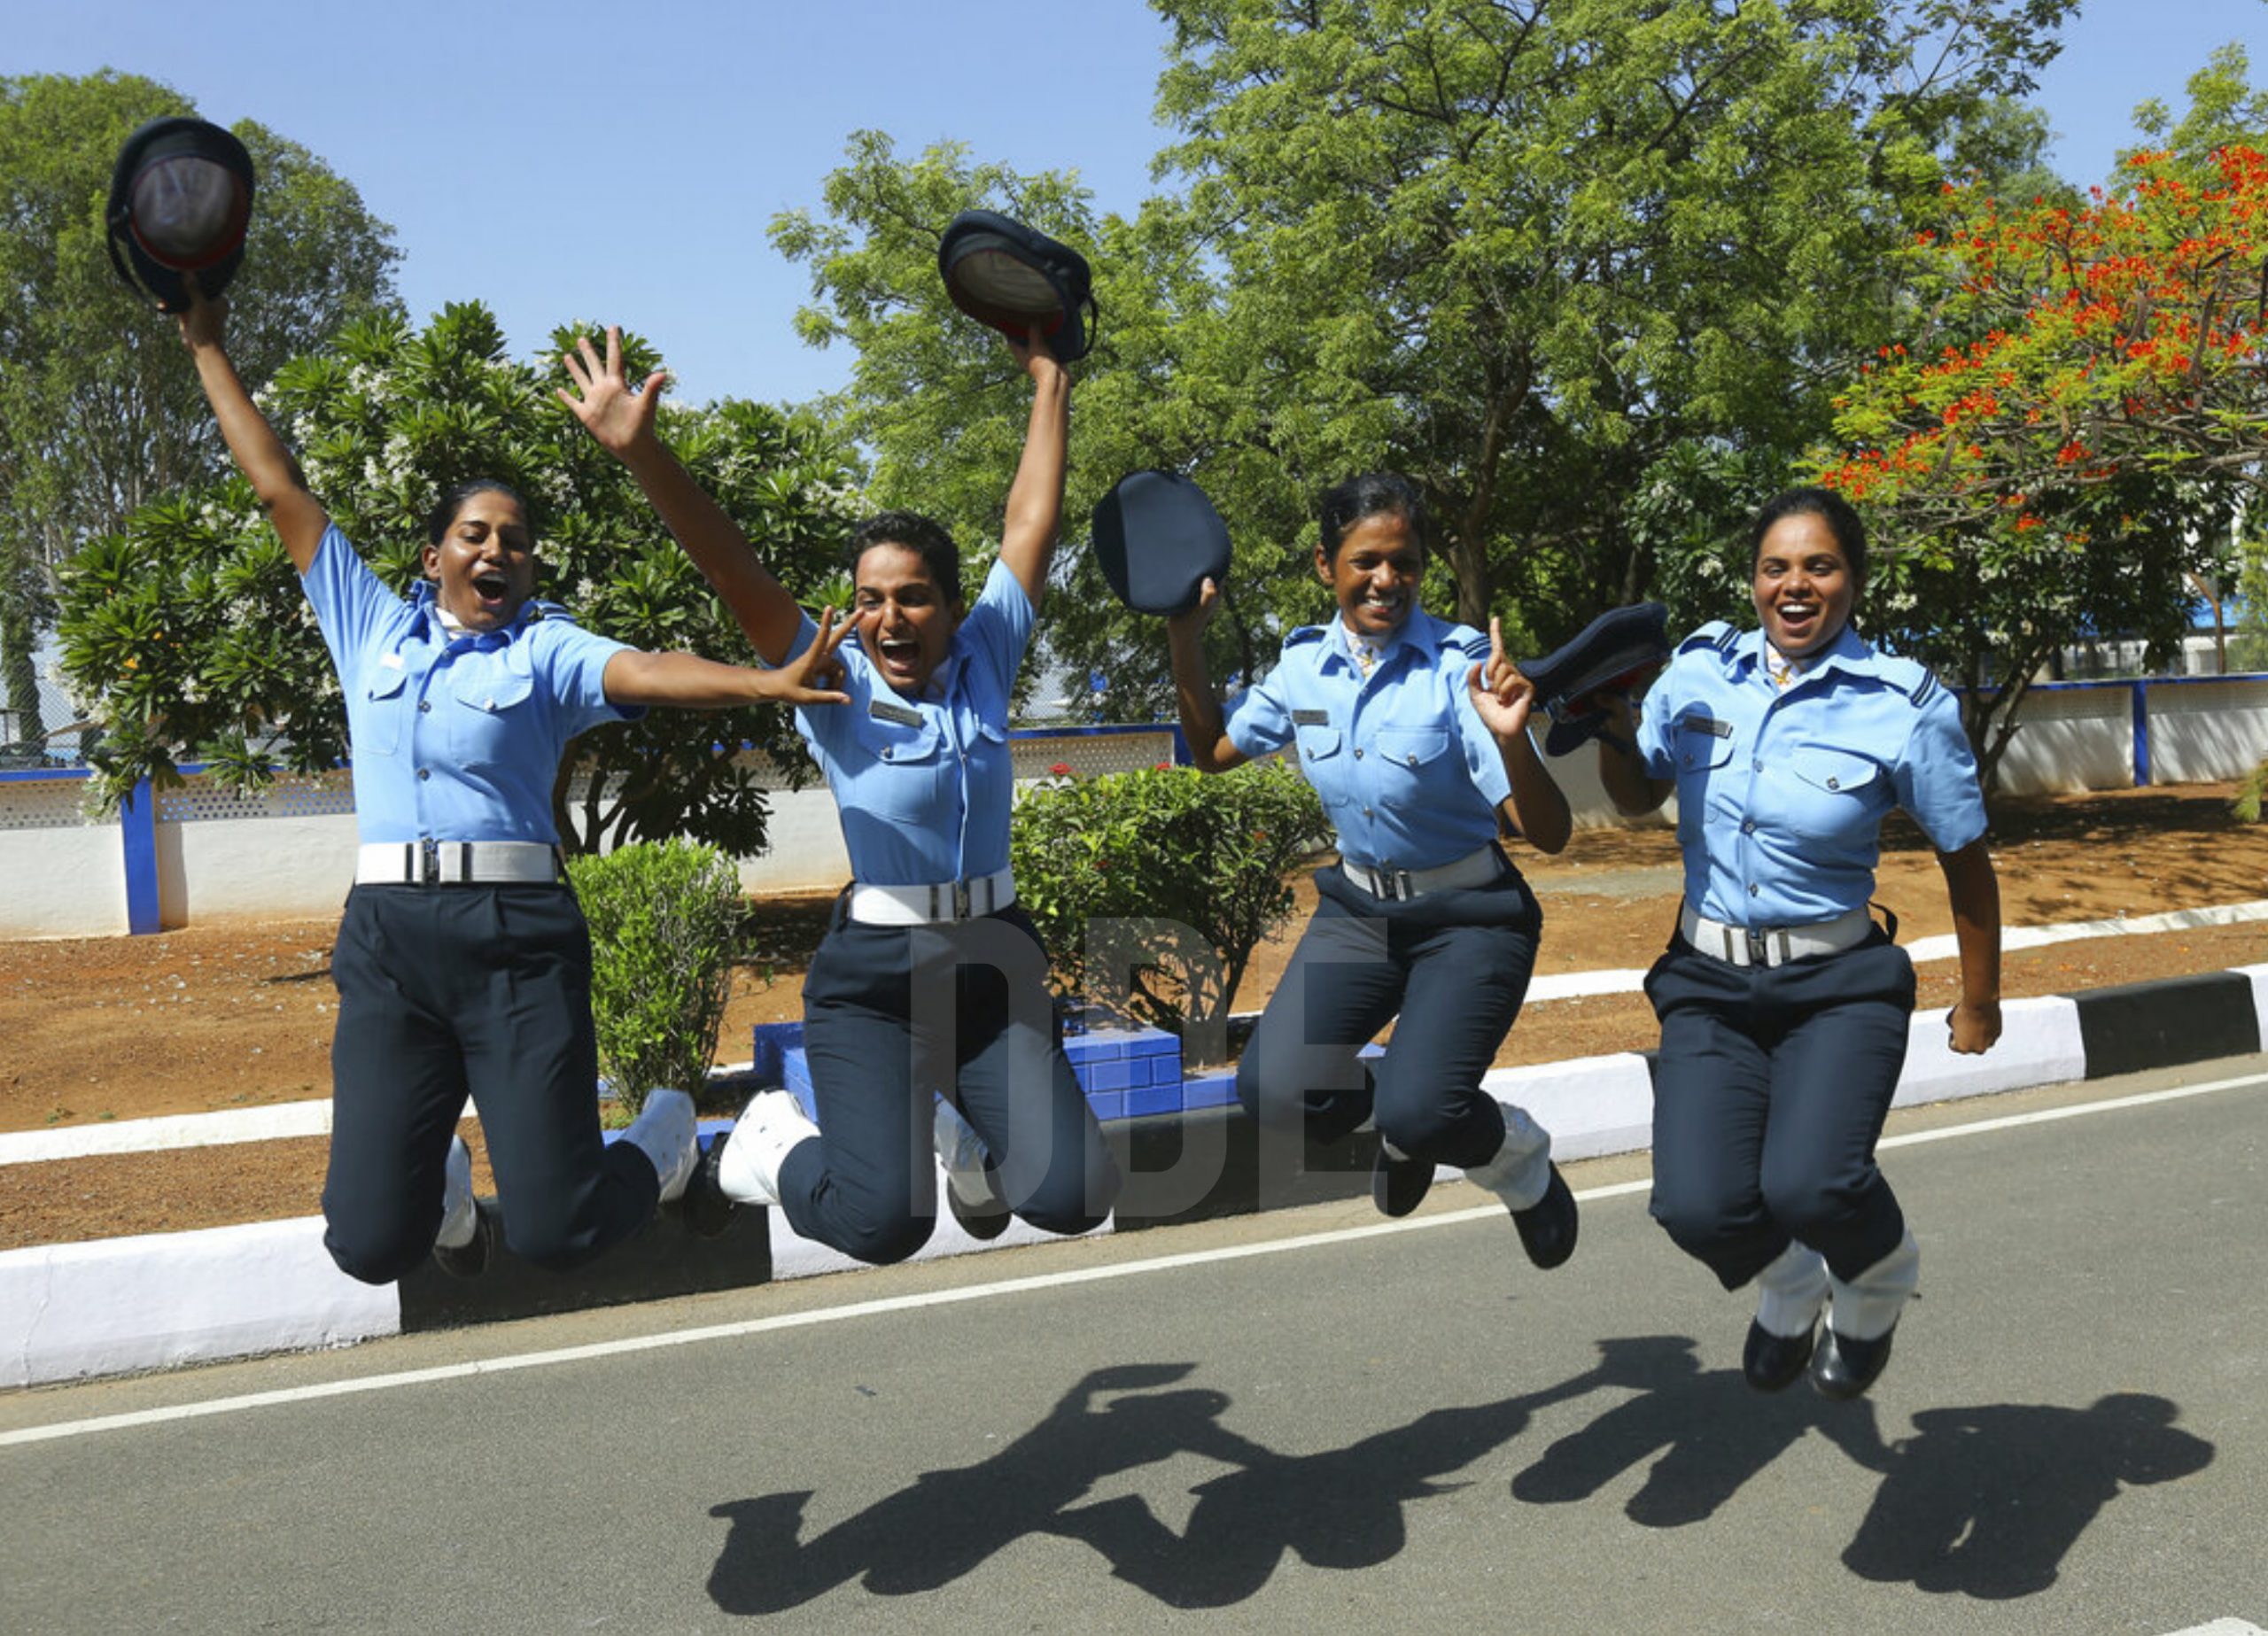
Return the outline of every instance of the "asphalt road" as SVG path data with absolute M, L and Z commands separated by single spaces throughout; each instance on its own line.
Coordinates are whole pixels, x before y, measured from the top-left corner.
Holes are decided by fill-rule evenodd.
M 1459 1185 L 1393 1229 L 1351 1204 L 734 1293 L 0 1399 L 0 1631 L 501 1631 L 931 1628 L 1094 1632 L 1197 1624 L 1246 1632 L 1441 1625 L 1518 1632 L 2171 1632 L 2268 1609 L 2268 1056 L 1901 1115 L 1884 1162 L 1925 1244 L 1924 1282 L 1883 1384 L 1858 1405 L 1748 1392 L 1736 1372 L 1747 1306 L 1674 1252 L 1644 1213 L 1643 1159 L 1576 1167 L 1584 1242 L 1560 1272 L 1529 1269 L 1501 1212 Z

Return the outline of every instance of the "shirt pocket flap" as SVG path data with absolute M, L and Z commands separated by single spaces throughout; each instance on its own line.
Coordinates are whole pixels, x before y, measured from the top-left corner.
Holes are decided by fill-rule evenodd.
M 407 670 L 392 667 L 374 667 L 369 674 L 367 696 L 373 700 L 393 698 L 401 693 L 407 682 Z
M 1451 737 L 1448 728 L 1438 725 L 1417 727 L 1381 727 L 1376 739 L 1377 751 L 1386 762 L 1401 766 L 1419 767 L 1441 759 L 1451 748 Z
M 924 714 L 918 722 L 907 723 L 870 714 L 858 719 L 858 743 L 877 759 L 896 764 L 925 763 L 936 757 L 944 741 L 944 734 L 936 720 Z
M 452 693 L 460 704 L 493 715 L 524 702 L 533 692 L 532 677 L 500 666 L 462 671 L 453 681 Z
M 1800 749 L 1790 756 L 1790 765 L 1797 776 L 1807 783 L 1831 793 L 1851 793 L 1861 790 L 1882 771 L 1878 763 L 1848 751 L 1818 748 Z
M 1299 756 L 1303 761 L 1324 760 L 1339 755 L 1341 746 L 1341 734 L 1335 726 L 1325 725 L 1300 725 L 1296 731 L 1296 741 Z
M 1679 717 L 1674 725 L 1674 749 L 1676 770 L 1682 772 L 1714 768 L 1728 763 L 1733 753 L 1733 740 L 1729 725 L 1703 715 L 1689 714 Z

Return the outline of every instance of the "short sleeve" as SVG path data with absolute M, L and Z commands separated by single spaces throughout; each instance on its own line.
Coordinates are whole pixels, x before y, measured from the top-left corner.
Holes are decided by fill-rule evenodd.
M 629 645 L 584 629 L 564 614 L 548 612 L 545 618 L 526 633 L 532 643 L 532 662 L 540 671 L 548 694 L 553 700 L 563 737 L 571 738 L 600 725 L 638 719 L 645 713 L 642 706 L 614 704 L 607 699 L 603 679 L 607 665 L 617 654 L 629 650 Z
M 1633 743 L 1635 753 L 1649 776 L 1658 779 L 1674 777 L 1675 769 L 1669 730 L 1678 710 L 1679 690 L 1682 684 L 1680 661 L 1673 660 L 1638 704 Z
M 301 580 L 302 589 L 315 614 L 338 675 L 353 675 L 358 656 L 379 640 L 389 624 L 402 616 L 403 601 L 385 587 L 333 522 L 325 531 Z
M 1457 662 L 1447 679 L 1451 696 L 1448 704 L 1463 743 L 1465 763 L 1473 784 L 1493 809 L 1501 806 L 1511 795 L 1511 780 L 1504 766 L 1503 751 L 1495 735 L 1481 719 L 1463 678 L 1472 663 L 1451 648 L 1446 656 Z
M 1010 692 L 1029 640 L 1035 616 L 1030 599 L 1012 570 L 996 559 L 989 571 L 983 589 L 954 637 L 967 662 L 983 667 L 994 678 L 1003 695 Z
M 1952 694 L 1938 686 L 1918 709 L 1918 720 L 1892 772 L 1901 807 L 1910 813 L 1939 852 L 1954 852 L 1981 838 L 1986 833 L 1987 818 L 1977 764 Z
M 1281 655 L 1269 675 L 1228 702 L 1224 711 L 1224 730 L 1232 745 L 1248 759 L 1256 759 L 1280 750 L 1293 739 L 1293 714 L 1284 694 L 1289 661 Z

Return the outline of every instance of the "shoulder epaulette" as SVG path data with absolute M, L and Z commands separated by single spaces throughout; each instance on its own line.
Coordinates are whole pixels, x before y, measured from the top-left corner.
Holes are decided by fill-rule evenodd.
M 1489 636 L 1464 624 L 1445 625 L 1441 645 L 1475 661 L 1487 661 L 1492 650 Z
M 1928 704 L 1940 689 L 1940 685 L 1933 672 L 1917 661 L 1877 651 L 1876 661 L 1878 673 L 1886 685 L 1907 696 L 1916 708 Z
M 1327 634 L 1328 626 L 1317 624 L 1295 628 L 1284 638 L 1283 647 L 1286 649 L 1320 640 Z
M 1676 651 L 1682 652 L 1709 647 L 1728 651 L 1743 634 L 1739 629 L 1728 622 L 1720 620 L 1708 622 L 1696 628 L 1676 645 Z

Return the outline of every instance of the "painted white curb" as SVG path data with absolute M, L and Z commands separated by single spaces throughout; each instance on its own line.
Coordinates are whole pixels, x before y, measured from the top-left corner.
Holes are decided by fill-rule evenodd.
M 322 1246 L 320 1217 L 0 1252 L 0 1387 L 137 1371 L 274 1351 L 315 1349 L 400 1332 L 398 1288 L 362 1284 L 338 1272 Z
M 784 1213 L 775 1207 L 769 1211 L 769 1235 L 773 1281 L 843 1272 L 871 1270 L 866 1265 L 825 1244 L 803 1237 L 790 1227 Z M 999 1237 L 982 1242 L 969 1237 L 944 1206 L 946 1179 L 940 1165 L 937 1180 L 939 1213 L 929 1240 L 909 1260 L 926 1260 L 1016 1245 L 1060 1242 L 1060 1237 L 1043 1231 L 1013 1217 Z M 1082 1237 L 1115 1231 L 1114 1216 Z

